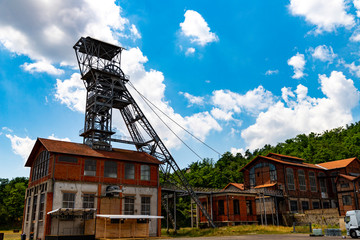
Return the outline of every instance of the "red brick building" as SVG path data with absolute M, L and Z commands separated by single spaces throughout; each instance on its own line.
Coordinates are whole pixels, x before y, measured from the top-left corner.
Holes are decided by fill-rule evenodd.
M 106 224 L 110 237 L 138 236 L 132 229 L 143 229 L 145 234 L 152 236 L 160 236 L 161 192 L 159 184 L 159 174 L 158 170 L 160 162 L 153 157 L 145 153 L 114 148 L 110 151 L 95 150 L 84 144 L 74 143 L 38 138 L 25 165 L 31 168 L 28 188 L 26 192 L 23 226 L 23 232 L 29 237 L 31 233 L 35 239 L 58 239 L 62 238 L 53 238 L 50 236 L 60 236 L 64 239 L 73 239 L 79 235 L 86 235 L 92 237 L 104 237 L 98 234 L 103 234 L 102 226 L 96 225 L 95 217 Z M 120 227 L 129 228 L 129 232 L 122 234 L 118 233 Z M 131 220 L 130 215 L 139 217 Z
M 268 199 L 268 201 L 274 201 L 280 214 L 299 212 L 303 212 L 304 210 L 324 208 L 335 208 L 339 206 L 338 196 L 336 183 L 336 179 L 340 174 L 353 175 L 359 175 L 360 171 L 360 163 L 358 159 L 354 158 L 341 160 L 318 164 L 313 164 L 305 163 L 304 160 L 296 157 L 270 153 L 266 156 L 258 156 L 244 167 L 241 171 L 244 173 L 244 183 L 245 189 L 253 189 L 263 193 L 263 196 L 271 197 L 271 193 L 277 193 L 277 197 Z M 258 210 L 263 204 L 258 198 L 257 203 Z M 262 212 L 262 214 L 268 215 L 269 213 Z
M 222 191 L 216 192 L 209 192 L 207 195 L 203 194 L 199 196 L 199 199 L 213 220 L 216 225 L 227 225 L 248 224 L 257 223 L 256 214 L 256 209 L 255 200 L 256 194 L 247 192 L 243 190 L 243 184 L 234 183 L 229 183 Z M 199 219 L 202 224 L 208 223 L 206 217 L 199 211 L 200 214 Z

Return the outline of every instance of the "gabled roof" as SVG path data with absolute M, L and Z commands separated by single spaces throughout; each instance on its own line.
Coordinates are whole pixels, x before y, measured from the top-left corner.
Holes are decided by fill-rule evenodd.
M 319 169 L 324 170 L 324 168 L 317 166 L 313 164 L 303 162 L 298 160 L 303 160 L 303 159 L 290 156 L 282 155 L 278 154 L 274 154 L 274 155 L 286 157 L 291 158 L 298 159 L 297 162 L 294 162 L 282 160 L 275 158 L 269 157 L 268 158 L 269 154 L 266 156 L 262 156 L 260 155 L 255 158 L 243 167 L 240 171 L 240 172 L 242 171 L 249 165 L 261 158 L 267 160 L 280 163 L 285 165 L 289 165 L 303 167 L 308 168 Z
M 275 153 L 269 153 L 265 156 L 275 158 L 277 157 L 290 159 L 293 160 L 303 162 L 306 160 L 304 159 L 292 156 L 279 154 Z M 275 157 L 273 157 L 274 155 Z
M 318 165 L 325 168 L 329 170 L 333 169 L 344 168 L 348 166 L 352 161 L 357 160 L 357 161 L 359 160 L 355 157 L 353 158 L 352 158 L 340 160 L 328 162 L 317 164 Z
M 343 174 L 339 174 L 336 180 L 337 182 L 338 178 L 342 178 L 341 177 L 346 179 L 350 181 L 353 181 L 359 177 L 357 177 Z
M 232 185 L 233 186 L 239 189 L 240 190 L 244 190 L 244 184 L 240 183 L 229 183 L 223 190 L 227 189 L 228 187 Z
M 46 139 L 42 138 L 38 138 L 26 163 L 25 166 L 30 167 L 35 158 L 35 154 L 37 153 L 37 150 L 41 145 L 45 147 L 48 152 L 55 153 L 69 154 L 73 155 L 90 157 L 107 159 L 128 161 L 139 162 L 143 162 L 155 164 L 161 164 L 161 162 L 155 158 L 146 153 L 122 149 L 113 148 L 112 151 L 95 150 L 88 146 L 84 144 L 54 140 Z

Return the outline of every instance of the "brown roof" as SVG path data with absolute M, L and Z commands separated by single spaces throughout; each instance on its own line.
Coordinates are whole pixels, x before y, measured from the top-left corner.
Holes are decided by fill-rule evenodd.
M 240 183 L 229 183 L 223 190 L 227 189 L 230 185 L 231 185 L 241 190 L 244 190 L 244 184 Z
M 328 162 L 317 164 L 318 165 L 327 169 L 332 169 L 343 168 L 349 165 L 352 161 L 357 160 L 357 158 L 355 157 L 353 158 L 352 158 L 340 160 Z
M 273 156 L 272 155 L 285 158 L 292 159 L 299 161 L 305 161 L 305 159 L 300 158 L 292 156 L 279 154 L 275 153 L 269 153 L 265 156 L 269 157 Z
M 307 168 L 311 168 L 324 170 L 324 168 L 317 166 L 313 164 L 302 162 L 298 162 L 300 163 L 286 161 L 274 158 L 269 157 L 267 156 L 263 156 L 259 155 L 250 162 L 243 167 L 240 171 L 242 171 L 249 165 L 258 159 L 261 158 L 275 162 L 281 163 L 287 165 L 298 166 Z M 283 155 L 281 156 L 285 156 L 285 157 L 287 156 Z M 277 155 L 279 155 L 278 153 Z M 291 157 L 290 155 L 289 157 Z
M 68 154 L 82 156 L 119 160 L 139 162 L 145 162 L 155 164 L 161 164 L 161 162 L 155 158 L 146 153 L 122 149 L 113 148 L 112 151 L 95 150 L 88 146 L 84 144 L 54 140 L 38 138 L 28 159 L 25 165 L 26 166 L 30 167 L 35 158 L 36 150 L 42 144 L 49 152 L 58 153 Z
M 342 177 L 350 181 L 352 181 L 358 178 L 358 177 L 347 175 L 341 174 L 340 173 L 338 177 Z

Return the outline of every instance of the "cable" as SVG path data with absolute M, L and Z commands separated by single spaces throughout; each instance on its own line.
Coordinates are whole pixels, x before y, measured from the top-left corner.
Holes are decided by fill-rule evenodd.
M 148 101 L 153 105 L 150 101 L 146 99 L 146 100 L 144 99 L 145 97 L 137 91 L 137 90 L 130 82 L 130 86 L 133 87 L 136 92 L 138 92 L 138 93 L 143 100 L 154 113 L 162 122 L 180 141 L 191 151 L 201 160 L 203 160 L 203 158 L 198 154 L 189 146 L 170 128 L 163 120 L 154 110 L 149 104 L 147 101 Z
M 129 85 L 140 95 L 145 102 L 148 102 L 169 119 L 179 127 L 185 131 L 194 138 L 203 144 L 216 153 L 220 156 L 221 156 L 221 153 L 220 153 L 216 150 L 201 140 L 186 129 L 179 124 L 165 113 L 155 105 L 143 95 L 135 88 L 133 84 L 129 81 Z M 146 104 L 149 105 L 148 103 Z M 159 118 L 161 119 L 160 116 Z

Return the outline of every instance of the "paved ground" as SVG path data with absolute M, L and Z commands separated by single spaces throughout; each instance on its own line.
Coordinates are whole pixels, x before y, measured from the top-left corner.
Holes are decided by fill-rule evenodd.
M 173 238 L 170 240 L 273 240 L 271 239 L 278 240 L 310 240 L 308 239 L 315 240 L 326 240 L 341 239 L 343 238 L 338 236 L 336 237 L 310 237 L 309 234 L 276 234 L 274 235 L 268 234 L 264 235 L 251 235 L 229 236 L 225 236 L 209 237 L 187 238 Z M 346 239 L 351 239 L 351 237 L 347 235 Z

